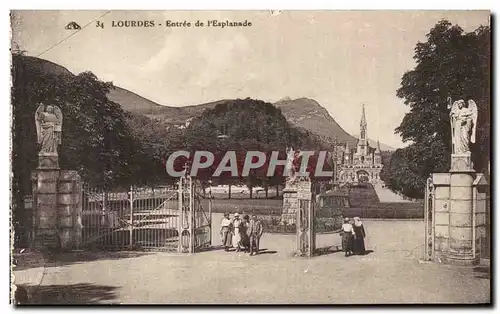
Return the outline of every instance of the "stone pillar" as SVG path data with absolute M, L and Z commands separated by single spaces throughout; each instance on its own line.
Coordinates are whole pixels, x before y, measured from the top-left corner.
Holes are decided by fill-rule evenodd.
M 473 207 L 473 222 L 474 229 L 473 244 L 475 257 L 481 259 L 490 259 L 489 234 L 488 203 L 488 191 L 489 185 L 484 175 L 479 173 L 473 183 L 473 200 L 474 198 Z
M 431 257 L 435 262 L 446 262 L 446 260 L 449 248 L 450 228 L 450 211 L 449 207 L 450 199 L 450 173 L 434 173 L 432 177 L 432 183 L 434 187 L 431 206 L 432 210 L 430 219 L 432 223 L 433 232 L 431 232 L 432 237 L 430 245 L 432 254 Z
M 296 222 L 296 214 L 298 210 L 299 205 L 297 197 L 297 189 L 290 187 L 286 187 L 283 190 L 283 202 L 282 217 L 282 221 L 286 222 L 287 224 L 291 224 Z
M 473 249 L 473 190 L 472 186 L 475 178 L 475 173 L 472 167 L 470 152 L 466 154 L 452 154 L 451 160 L 450 179 L 450 207 L 449 211 L 450 219 L 450 227 L 449 234 L 450 236 L 449 249 L 447 256 L 447 262 L 451 264 L 468 266 L 477 264 L 480 261 L 475 256 Z
M 76 171 L 66 171 L 64 170 L 60 172 L 58 184 L 58 216 L 59 236 L 62 249 L 80 248 L 82 233 L 81 215 L 82 209 L 81 196 L 82 190 L 80 177 Z
M 58 228 L 57 190 L 58 186 L 59 170 L 40 169 L 32 172 L 33 212 L 33 229 L 32 247 L 39 249 L 42 248 L 56 248 L 60 247 Z
M 80 177 L 76 171 L 67 171 L 55 169 L 39 169 L 32 172 L 34 229 L 32 244 L 33 248 L 66 249 L 79 248 L 81 241 L 82 231 L 81 216 L 82 207 L 81 198 L 81 184 Z

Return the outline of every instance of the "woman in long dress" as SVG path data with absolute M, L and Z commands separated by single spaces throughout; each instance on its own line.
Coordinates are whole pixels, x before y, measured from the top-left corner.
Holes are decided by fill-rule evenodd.
M 359 217 L 354 217 L 353 230 L 354 234 L 353 247 L 354 254 L 357 254 L 364 255 L 366 252 L 365 246 L 364 239 L 366 236 L 365 230 L 363 224 L 360 219 Z
M 234 234 L 232 238 L 232 245 L 238 253 L 240 251 L 242 246 L 241 243 L 241 232 L 240 227 L 243 223 L 243 222 L 240 218 L 240 217 L 239 213 L 235 213 L 233 222 Z
M 349 218 L 345 218 L 342 227 L 342 249 L 345 253 L 345 257 L 346 257 L 353 254 L 352 244 L 353 240 L 353 227 L 351 223 L 349 222 Z
M 247 234 L 247 229 L 249 225 L 250 219 L 251 218 L 247 215 L 246 214 L 243 218 L 242 222 L 239 227 L 241 240 L 240 242 L 243 250 L 244 250 L 244 252 L 248 253 L 250 248 L 250 240 Z
M 222 246 L 224 247 L 225 251 L 229 251 L 229 249 L 232 245 L 232 223 L 229 217 L 229 214 L 226 213 L 223 218 L 221 222 L 221 227 L 220 234 L 222 238 Z

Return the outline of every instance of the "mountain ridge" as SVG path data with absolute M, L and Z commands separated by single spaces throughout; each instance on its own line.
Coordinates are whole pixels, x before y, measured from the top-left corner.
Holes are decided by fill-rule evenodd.
M 283 114 L 290 124 L 304 129 L 330 140 L 336 139 L 339 143 L 344 143 L 348 142 L 350 147 L 355 147 L 357 143 L 358 139 L 344 130 L 327 111 L 324 107 L 319 104 L 316 100 L 303 97 L 295 99 L 288 97 L 283 98 L 272 104 L 280 108 Z M 225 99 L 194 105 L 180 107 L 176 107 L 159 104 L 131 91 L 116 85 L 108 94 L 108 99 L 121 105 L 124 110 L 156 119 L 160 119 L 169 124 L 182 128 L 194 117 L 201 115 L 204 110 L 212 108 L 218 104 L 231 99 Z M 63 66 L 47 60 L 35 57 L 28 56 L 24 56 L 30 66 L 30 70 L 35 71 L 60 75 L 75 75 Z M 386 144 L 380 143 L 381 150 L 396 150 Z M 369 139 L 370 145 L 375 147 L 376 141 Z

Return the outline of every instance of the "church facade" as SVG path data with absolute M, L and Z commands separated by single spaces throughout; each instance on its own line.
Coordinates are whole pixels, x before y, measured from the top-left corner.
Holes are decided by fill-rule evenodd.
M 336 156 L 336 181 L 339 183 L 345 183 L 364 182 L 377 183 L 381 182 L 380 177 L 380 172 L 382 168 L 382 162 L 379 142 L 377 140 L 377 147 L 374 148 L 369 145 L 367 134 L 367 125 L 364 104 L 362 108 L 360 127 L 360 136 L 355 147 L 351 148 L 348 143 L 337 145 L 335 154 Z

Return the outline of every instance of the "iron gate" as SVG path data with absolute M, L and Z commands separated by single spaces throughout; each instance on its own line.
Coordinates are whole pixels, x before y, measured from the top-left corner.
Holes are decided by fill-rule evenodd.
M 179 252 L 194 252 L 202 248 L 211 246 L 211 223 L 210 200 L 205 208 L 196 192 L 200 184 L 189 178 L 182 178 L 179 182 L 178 187 L 144 188 L 132 187 L 127 191 L 107 191 L 86 186 L 83 190 L 82 226 L 82 248 L 121 249 L 136 249 Z
M 434 200 L 434 185 L 431 177 L 429 177 L 426 182 L 425 193 L 424 212 L 425 234 L 425 239 L 424 252 L 425 256 L 424 259 L 429 261 L 434 259 L 434 248 L 435 240 L 434 225 L 433 220 L 435 215 L 434 214 L 435 203 Z
M 211 247 L 211 200 L 209 197 L 208 202 L 202 202 L 203 196 L 201 192 L 201 184 L 190 177 L 181 177 L 179 183 L 180 188 L 179 192 L 180 198 L 181 217 L 182 222 L 181 227 L 179 232 L 181 236 L 181 243 L 179 246 L 179 251 L 182 252 L 191 253 Z

